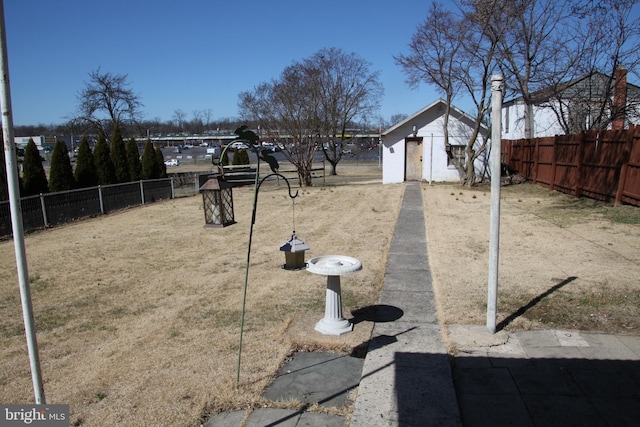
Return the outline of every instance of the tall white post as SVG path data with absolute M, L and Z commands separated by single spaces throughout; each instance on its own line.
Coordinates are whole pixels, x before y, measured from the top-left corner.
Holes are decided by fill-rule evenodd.
M 46 404 L 45 400 L 36 337 L 28 275 L 20 198 L 17 166 L 11 103 L 8 60 L 6 37 L 6 31 L 3 0 L 0 0 L 0 45 L 1 53 L 0 76 L 1 81 L 0 88 L 0 99 L 2 114 L 2 125 L 4 141 L 4 151 L 12 224 L 13 237 L 15 249 L 16 260 L 26 337 L 36 404 Z
M 491 199 L 490 222 L 490 237 L 489 260 L 487 315 L 487 328 L 490 333 L 495 333 L 496 329 L 497 296 L 498 278 L 499 244 L 500 218 L 500 195 L 501 173 L 501 118 L 502 96 L 502 87 L 503 79 L 502 75 L 492 75 L 492 82 L 491 141 L 490 172 L 491 170 Z
M 430 170 L 429 181 L 429 185 L 432 185 L 432 181 L 433 161 L 433 133 L 431 133 L 430 150 Z

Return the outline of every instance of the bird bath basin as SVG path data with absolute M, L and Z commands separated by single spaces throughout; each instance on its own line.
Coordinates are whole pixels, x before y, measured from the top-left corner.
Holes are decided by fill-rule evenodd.
M 313 258 L 309 260 L 307 270 L 312 273 L 327 276 L 325 315 L 315 326 L 315 330 L 325 335 L 340 335 L 353 331 L 353 325 L 342 316 L 342 310 L 340 276 L 356 272 L 362 269 L 362 264 L 358 259 L 351 257 L 339 255 L 331 255 L 329 256 L 322 256 Z

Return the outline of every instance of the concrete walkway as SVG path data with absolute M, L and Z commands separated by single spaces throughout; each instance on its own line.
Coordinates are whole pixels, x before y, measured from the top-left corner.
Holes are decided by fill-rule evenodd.
M 365 360 L 351 425 L 353 427 L 390 426 L 456 426 L 461 424 L 449 359 L 442 337 L 442 332 L 438 322 L 427 254 L 425 224 L 421 191 L 419 183 L 407 183 L 399 216 L 390 246 L 377 320 L 374 327 L 370 346 Z M 385 321 L 386 313 L 399 310 L 402 316 L 395 315 L 393 321 Z
M 365 360 L 323 353 L 294 355 L 292 361 L 284 366 L 264 396 L 271 400 L 294 399 L 323 406 L 342 406 L 351 391 L 357 388 L 357 395 L 350 427 L 416 426 L 578 426 L 636 426 L 640 417 L 640 336 L 610 335 L 600 333 L 556 330 L 488 333 L 483 325 L 450 325 L 447 332 L 456 349 L 455 356 L 448 356 L 438 321 L 428 260 L 421 188 L 418 183 L 407 183 L 401 209 L 390 246 L 381 297 L 376 309 L 375 323 Z M 227 426 L 273 426 L 346 427 L 350 423 L 340 416 L 302 411 L 262 408 L 249 414 L 245 411 L 220 414 L 207 421 L 204 427 Z
M 453 364 L 454 381 L 464 425 L 481 427 L 513 425 L 525 426 L 637 426 L 640 415 L 640 336 L 618 335 L 571 330 L 544 330 L 489 334 L 483 326 L 453 325 L 449 329 L 451 339 L 456 343 L 457 351 Z

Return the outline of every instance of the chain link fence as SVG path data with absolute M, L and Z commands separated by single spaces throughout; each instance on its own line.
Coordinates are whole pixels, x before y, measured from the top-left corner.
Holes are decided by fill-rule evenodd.
M 177 189 L 180 196 L 187 196 L 196 194 L 198 190 L 195 186 L 195 176 L 189 180 L 187 177 L 180 180 L 172 177 L 163 179 L 149 180 L 80 189 L 62 192 L 49 193 L 21 198 L 21 208 L 23 225 L 25 232 L 49 227 L 83 218 L 106 214 L 110 212 L 134 206 L 148 204 L 159 200 L 175 198 Z M 0 238 L 4 238 L 12 235 L 11 213 L 9 201 L 1 201 L 0 206 Z M 178 186 L 173 185 L 175 180 Z

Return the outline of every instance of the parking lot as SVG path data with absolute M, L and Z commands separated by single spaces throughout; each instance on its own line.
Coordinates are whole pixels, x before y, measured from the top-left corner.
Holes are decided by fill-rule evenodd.
M 211 160 L 207 156 L 207 147 L 201 146 L 172 146 L 162 148 L 163 155 L 166 162 L 176 159 L 180 164 L 202 162 Z M 362 150 L 358 149 L 354 146 L 346 146 L 342 161 L 378 161 L 380 155 L 378 147 L 369 150 Z M 277 151 L 271 154 L 281 163 L 286 163 L 287 161 L 283 153 Z M 322 151 L 317 151 L 314 156 L 314 162 L 322 162 L 324 158 Z M 255 153 L 249 149 L 249 155 L 250 161 L 255 161 Z M 229 150 L 230 160 L 232 159 L 232 152 Z M 177 166 L 173 163 L 166 166 Z

